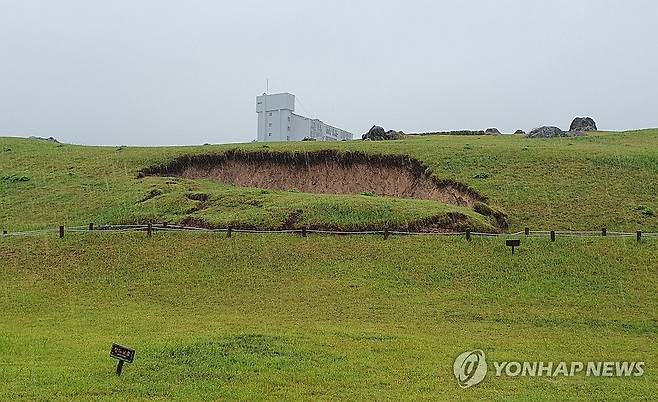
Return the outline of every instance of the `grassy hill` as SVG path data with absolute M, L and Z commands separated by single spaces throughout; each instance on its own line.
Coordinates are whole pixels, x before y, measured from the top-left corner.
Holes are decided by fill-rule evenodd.
M 426 164 L 436 178 L 454 180 L 467 185 L 487 197 L 491 205 L 507 213 L 511 230 L 515 231 L 527 226 L 538 229 L 595 230 L 606 225 L 611 230 L 658 230 L 658 202 L 654 196 L 658 191 L 658 129 L 634 132 L 591 134 L 585 137 L 543 140 L 511 136 L 428 136 L 393 142 L 291 143 L 149 148 L 121 147 L 87 147 L 9 138 L 0 138 L 2 180 L 0 185 L 3 207 L 0 213 L 0 225 L 13 230 L 39 228 L 60 225 L 84 225 L 91 221 L 98 223 L 132 223 L 153 220 L 181 221 L 188 217 L 200 217 L 218 226 L 232 223 L 267 228 L 278 228 L 292 212 L 303 210 L 300 224 L 345 228 L 359 228 L 385 225 L 400 226 L 454 211 L 467 215 L 471 227 L 483 230 L 491 229 L 486 218 L 459 208 L 421 200 L 404 200 L 363 195 L 350 196 L 312 195 L 292 191 L 256 190 L 229 186 L 207 180 L 196 181 L 153 177 L 137 180 L 137 173 L 145 167 L 166 162 L 180 155 L 214 153 L 235 149 L 298 152 L 330 148 L 343 152 L 358 151 L 373 154 L 411 155 Z M 205 211 L 193 211 L 197 203 L 185 196 L 191 193 L 207 193 L 212 201 Z M 152 200 L 148 198 L 154 189 L 160 195 Z
M 152 239 L 141 233 L 96 233 L 0 238 L 0 400 L 63 400 L 336 399 L 445 400 L 452 399 L 561 400 L 588 399 L 649 400 L 658 398 L 658 238 L 592 238 L 524 239 L 515 257 L 500 238 L 433 236 L 340 236 L 269 234 L 156 233 Z M 657 231 L 658 129 L 624 133 L 597 133 L 586 137 L 534 141 L 519 137 L 461 137 L 427 136 L 390 142 L 300 143 L 147 148 L 125 147 L 88 147 L 0 137 L 0 225 L 12 231 L 70 225 L 202 219 L 215 225 L 239 224 L 265 228 L 281 228 L 293 212 L 302 210 L 298 224 L 345 228 L 402 225 L 459 214 L 472 229 L 497 230 L 491 220 L 471 208 L 427 200 L 409 200 L 371 195 L 331 195 L 237 187 L 208 180 L 162 177 L 136 178 L 145 167 L 168 163 L 180 155 L 217 153 L 232 149 L 298 152 L 332 148 L 344 153 L 357 151 L 375 155 L 409 155 L 423 162 L 437 179 L 460 182 L 487 198 L 487 204 L 508 214 L 510 232 L 529 226 L 535 229 L 593 229 Z M 489 361 L 645 361 L 643 377 L 601 378 L 584 377 L 500 378 L 489 373 L 482 384 L 467 390 L 459 389 L 452 372 L 453 361 L 463 350 L 484 349 Z M 114 341 L 136 348 L 136 360 L 117 378 L 108 348 Z M 207 195 L 203 210 L 195 194 Z

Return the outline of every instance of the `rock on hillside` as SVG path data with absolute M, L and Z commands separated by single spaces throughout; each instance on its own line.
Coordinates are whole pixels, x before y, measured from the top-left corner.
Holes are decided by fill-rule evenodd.
M 553 126 L 541 126 L 543 127 L 536 128 L 530 131 L 525 137 L 532 138 L 543 138 L 566 137 L 570 137 L 579 136 L 583 135 L 583 132 L 576 131 L 572 131 L 564 132 L 560 128 Z
M 485 130 L 485 134 L 488 135 L 499 135 L 502 133 L 496 128 L 488 128 Z
M 53 136 L 47 138 L 43 137 L 34 136 L 30 136 L 29 139 L 34 140 L 51 142 L 59 144 L 60 143 L 56 138 L 52 137 Z
M 381 126 L 374 125 L 368 132 L 362 135 L 362 139 L 365 140 L 379 141 L 382 140 L 396 140 L 402 138 L 402 132 L 392 130 L 386 131 Z
M 597 127 L 595 121 L 590 117 L 576 117 L 572 122 L 570 126 L 570 131 L 584 131 L 582 132 L 591 131 L 597 131 Z

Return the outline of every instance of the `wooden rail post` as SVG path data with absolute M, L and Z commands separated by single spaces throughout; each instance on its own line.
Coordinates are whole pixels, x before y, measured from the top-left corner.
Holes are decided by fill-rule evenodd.
M 150 223 L 148 223 L 147 228 L 147 237 L 152 237 L 152 224 Z
M 94 223 L 89 223 L 88 231 L 89 229 L 89 231 L 93 231 L 94 229 Z
M 641 231 L 637 231 L 636 234 L 637 242 L 641 242 L 642 233 Z
M 61 225 L 59 227 L 59 238 L 63 238 L 64 236 L 64 227 L 65 226 Z
M 387 240 L 389 236 L 390 235 L 389 230 L 390 229 L 386 228 L 384 230 L 384 240 Z
M 553 241 L 554 243 L 556 236 L 556 235 L 555 231 L 551 231 L 550 234 L 551 241 Z
M 527 227 L 524 229 L 525 235 L 526 237 L 529 236 L 530 229 Z
M 471 231 L 470 229 L 466 229 L 466 234 L 465 232 L 466 239 L 467 241 L 471 241 Z
M 301 236 L 303 237 L 307 237 L 307 231 L 306 233 L 307 229 L 306 226 L 303 226 L 301 230 Z
M 8 231 L 7 233 L 7 230 L 3 230 L 3 235 L 7 235 Z
M 229 239 L 232 235 L 232 226 L 229 225 L 227 228 L 227 236 Z
M 602 236 L 607 236 L 607 228 L 603 227 L 601 232 L 602 234 Z

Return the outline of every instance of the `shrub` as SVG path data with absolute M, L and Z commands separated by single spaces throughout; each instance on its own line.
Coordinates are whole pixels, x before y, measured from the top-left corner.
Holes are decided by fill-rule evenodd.
M 655 216 L 655 212 L 650 208 L 643 205 L 639 205 L 635 210 L 640 212 L 640 213 L 646 217 L 651 217 Z
M 7 175 L 2 177 L 3 182 L 11 183 L 26 182 L 30 180 L 30 178 L 26 176 L 12 175 Z

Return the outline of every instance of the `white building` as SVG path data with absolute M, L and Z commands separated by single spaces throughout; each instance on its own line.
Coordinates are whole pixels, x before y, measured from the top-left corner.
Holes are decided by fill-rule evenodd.
M 258 141 L 300 141 L 305 138 L 312 138 L 320 141 L 341 140 L 351 140 L 354 136 L 348 132 L 326 124 L 317 119 L 311 119 L 294 113 L 295 107 L 295 96 L 289 93 L 281 93 L 279 94 L 264 94 L 256 97 L 256 111 L 258 115 Z

